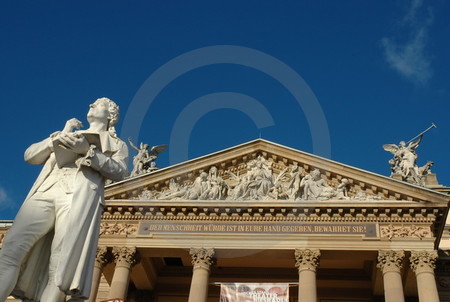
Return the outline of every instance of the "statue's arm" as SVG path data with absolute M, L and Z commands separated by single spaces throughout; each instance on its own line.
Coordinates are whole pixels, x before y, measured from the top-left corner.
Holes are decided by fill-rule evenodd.
M 128 163 L 128 149 L 125 143 L 121 142 L 120 145 L 119 150 L 111 156 L 106 155 L 97 149 L 96 148 L 92 149 L 88 152 L 86 160 L 85 159 L 84 164 L 89 166 L 93 169 L 97 171 L 105 177 L 114 181 L 119 181 L 125 178 L 128 174 L 127 161 Z
M 410 148 L 413 149 L 417 148 L 420 143 L 422 139 L 423 135 L 420 135 L 419 139 L 416 141 L 410 143 Z
M 52 138 L 53 134 L 51 136 L 47 138 L 40 142 L 33 144 L 29 147 L 26 150 L 24 154 L 24 159 L 27 163 L 35 165 L 45 164 L 45 163 L 53 151 Z
M 139 152 L 141 150 L 135 146 L 132 141 L 131 138 L 128 138 L 128 140 L 130 144 L 130 146 L 134 149 Z

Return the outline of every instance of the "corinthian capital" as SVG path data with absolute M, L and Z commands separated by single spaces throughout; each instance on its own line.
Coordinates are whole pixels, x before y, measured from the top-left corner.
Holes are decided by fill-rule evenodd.
M 424 272 L 433 273 L 436 266 L 436 259 L 438 258 L 438 254 L 436 250 L 432 250 L 434 251 L 411 251 L 410 262 L 411 269 L 415 272 L 416 276 L 417 275 Z
M 404 251 L 399 251 L 389 250 L 387 251 L 379 251 L 378 258 L 378 262 L 377 267 L 380 268 L 383 274 L 389 272 L 400 272 L 402 265 L 404 257 Z
M 116 266 L 122 266 L 130 268 L 137 263 L 137 252 L 135 247 L 114 247 L 112 251 L 112 252 Z
M 101 268 L 106 264 L 110 261 L 109 260 L 107 256 L 107 253 L 108 251 L 106 246 L 101 246 L 97 248 L 97 249 L 95 261 L 95 266 Z
M 316 271 L 317 266 L 319 265 L 320 251 L 317 249 L 296 249 L 295 252 L 296 263 L 295 265 L 298 269 L 300 271 L 305 270 L 309 270 Z
M 214 264 L 214 256 L 215 252 L 214 249 L 196 248 L 191 248 L 190 250 L 190 254 L 192 258 L 192 265 L 194 266 L 194 270 L 196 267 L 200 267 L 204 268 L 209 269 L 210 266 Z

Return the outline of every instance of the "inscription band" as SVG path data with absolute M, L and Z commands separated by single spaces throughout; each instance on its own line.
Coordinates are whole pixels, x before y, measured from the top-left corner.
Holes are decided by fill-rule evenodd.
M 194 223 L 190 222 L 154 222 L 144 221 L 139 224 L 138 236 L 144 236 L 157 233 L 192 233 L 205 234 L 212 233 L 235 234 L 288 234 L 311 235 L 329 234 L 342 235 L 361 235 L 366 237 L 373 238 L 378 236 L 378 225 L 375 223 L 360 223 L 356 224 L 348 223 L 335 223 L 333 224 L 327 223 L 250 223 L 246 222 L 242 223 L 215 222 L 200 222 Z

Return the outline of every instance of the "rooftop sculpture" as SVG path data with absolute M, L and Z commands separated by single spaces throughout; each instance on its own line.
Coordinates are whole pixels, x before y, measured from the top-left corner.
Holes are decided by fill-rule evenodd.
M 419 185 L 424 186 L 426 176 L 431 173 L 430 168 L 435 163 L 428 161 L 423 167 L 418 167 L 417 162 L 418 155 L 414 150 L 418 147 L 422 140 L 423 134 L 436 127 L 433 123 L 430 127 L 406 143 L 402 140 L 398 145 L 394 144 L 386 144 L 382 146 L 385 151 L 391 152 L 394 156 L 389 162 L 391 166 L 391 177 L 398 178 L 405 181 Z
M 133 157 L 133 169 L 130 175 L 131 177 L 142 174 L 146 173 L 151 172 L 158 169 L 155 161 L 160 153 L 164 151 L 168 146 L 166 145 L 160 145 L 154 146 L 149 150 L 149 145 L 141 142 L 139 148 L 135 146 L 130 138 L 127 138 L 132 148 L 136 150 L 139 153 Z

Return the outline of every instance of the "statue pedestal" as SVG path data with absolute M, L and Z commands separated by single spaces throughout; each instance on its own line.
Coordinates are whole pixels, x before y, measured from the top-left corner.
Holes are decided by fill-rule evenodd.
M 402 181 L 400 180 L 403 180 L 403 178 L 401 174 L 393 173 L 391 175 L 392 178 Z
M 437 180 L 437 175 L 434 173 L 430 173 L 426 175 L 425 180 L 425 186 L 428 187 L 439 186 L 439 184 Z

